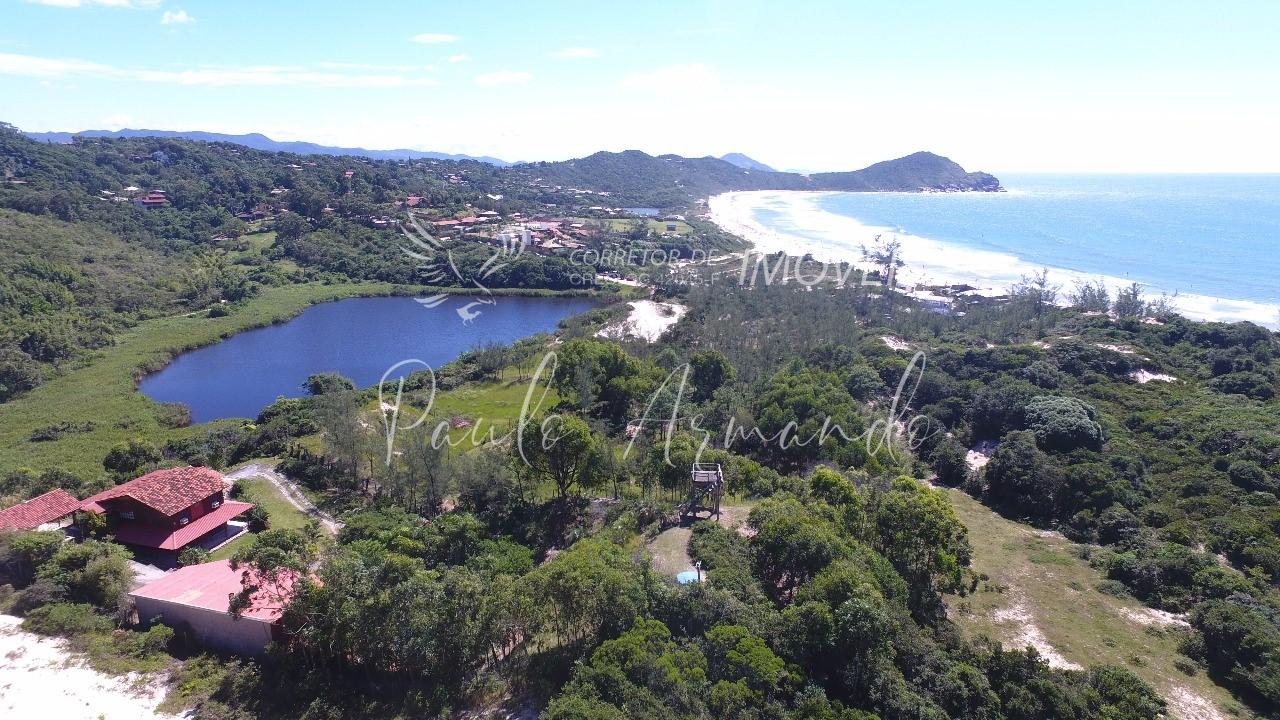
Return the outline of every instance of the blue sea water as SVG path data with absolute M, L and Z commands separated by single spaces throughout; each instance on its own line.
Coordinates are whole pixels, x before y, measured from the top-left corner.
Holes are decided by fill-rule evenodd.
M 1006 193 L 764 193 L 750 202 L 750 220 L 767 231 L 803 240 L 815 254 L 847 257 L 868 238 L 836 220 L 841 218 L 902 236 L 906 260 L 932 277 L 998 284 L 1045 265 L 1070 287 L 1071 281 L 1098 276 L 1113 285 L 1137 281 L 1151 294 L 1177 294 L 1173 301 L 1191 316 L 1228 320 L 1248 319 L 1274 326 L 1280 318 L 1280 175 L 1000 175 Z

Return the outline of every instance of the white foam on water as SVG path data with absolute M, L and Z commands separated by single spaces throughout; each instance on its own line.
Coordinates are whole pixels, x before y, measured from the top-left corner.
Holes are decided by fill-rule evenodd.
M 838 193 L 795 191 L 746 191 L 721 194 L 709 199 L 710 218 L 726 230 L 747 239 L 762 253 L 786 252 L 791 255 L 811 255 L 816 260 L 833 263 L 846 262 L 863 266 L 862 247 L 872 247 L 877 236 L 896 237 L 901 245 L 900 254 L 906 265 L 898 274 L 899 285 L 927 285 L 970 284 L 986 295 L 1003 295 L 1012 284 L 1041 270 L 1042 265 L 1007 253 L 971 248 L 903 232 L 898 229 L 864 224 L 855 219 L 823 209 L 817 203 L 822 197 Z M 1280 329 L 1280 305 L 1249 300 L 1174 293 L 1175 289 L 1143 284 L 1143 293 L 1149 301 L 1167 293 L 1170 305 L 1190 319 L 1233 322 L 1249 321 L 1274 329 Z M 1048 267 L 1050 281 L 1062 286 L 1061 297 L 1079 282 L 1103 282 L 1114 296 L 1117 289 L 1131 285 L 1132 279 Z M 758 209 L 778 212 L 780 219 L 776 226 L 767 226 L 754 218 Z

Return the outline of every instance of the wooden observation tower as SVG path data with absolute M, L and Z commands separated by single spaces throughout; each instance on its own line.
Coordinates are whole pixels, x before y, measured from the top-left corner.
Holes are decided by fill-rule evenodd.
M 719 518 L 724 484 L 723 472 L 719 464 L 694 463 L 691 473 L 691 485 L 689 497 L 683 508 L 682 515 L 686 517 L 697 517 L 699 513 L 706 511 L 710 517 Z

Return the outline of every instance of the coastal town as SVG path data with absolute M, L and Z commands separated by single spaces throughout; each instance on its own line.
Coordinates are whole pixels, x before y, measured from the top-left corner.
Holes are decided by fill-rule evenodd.
M 1280 108 L 1275 99 L 1280 3 L 883 3 L 666 0 L 638 3 L 200 3 L 177 0 L 0 0 L 0 371 L 0 720 L 1275 720 L 1280 718 L 1280 240 Z

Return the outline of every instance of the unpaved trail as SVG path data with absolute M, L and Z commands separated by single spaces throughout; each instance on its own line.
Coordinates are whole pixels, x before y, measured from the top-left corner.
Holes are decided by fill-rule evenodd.
M 265 478 L 275 486 L 283 498 L 300 511 L 319 522 L 329 533 L 335 535 L 344 525 L 329 514 L 317 508 L 295 484 L 276 470 L 274 465 L 265 463 L 249 463 L 224 476 L 229 480 L 246 479 L 257 477 Z

